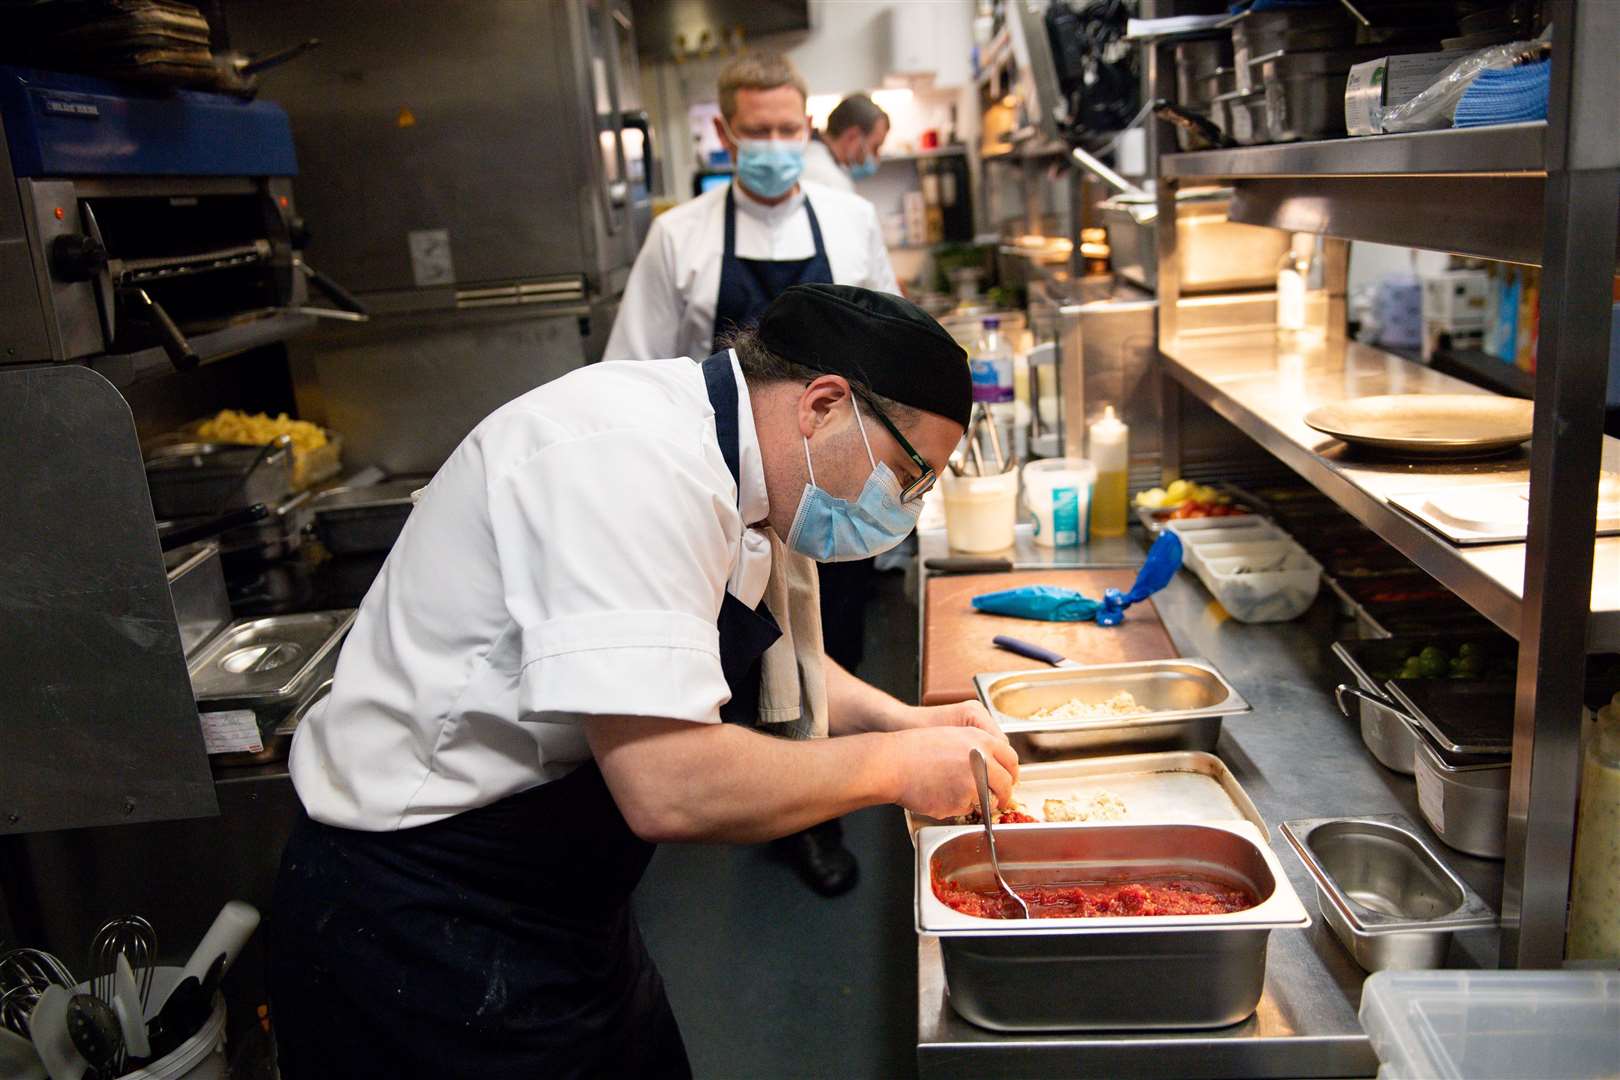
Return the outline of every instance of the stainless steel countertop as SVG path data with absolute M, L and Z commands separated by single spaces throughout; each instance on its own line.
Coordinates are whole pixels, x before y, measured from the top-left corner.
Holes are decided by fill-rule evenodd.
M 924 1078 L 1035 1075 L 1046 1077 L 1371 1077 L 1378 1065 L 1357 1018 L 1364 973 L 1352 960 L 1317 913 L 1315 884 L 1281 839 L 1273 842 L 1290 881 L 1314 917 L 1311 929 L 1274 931 L 1269 947 L 1265 993 L 1253 1018 L 1227 1029 L 1185 1033 L 1012 1035 L 981 1029 L 957 1017 L 948 1004 L 937 940 L 919 938 L 918 1067 Z M 1154 601 L 1180 652 L 1212 660 L 1255 708 L 1250 715 L 1227 718 L 1217 750 L 1272 827 L 1291 818 L 1399 812 L 1416 821 L 1453 869 L 1499 911 L 1503 864 L 1468 857 L 1446 847 L 1423 826 L 1413 780 L 1377 765 L 1360 740 L 1358 723 L 1337 713 L 1330 690 L 1343 676 L 1328 647 L 1336 638 L 1354 636 L 1354 627 L 1339 619 L 1327 591 L 1304 617 L 1289 623 L 1244 625 L 1229 619 L 1191 574 L 1182 573 Z M 1036 547 L 1023 534 L 1010 556 L 1018 563 L 1080 564 L 1139 562 L 1144 551 L 1137 537 L 1059 553 Z M 1448 964 L 1454 967 L 1495 967 L 1498 933 L 1488 930 L 1456 934 Z M 922 558 L 946 554 L 943 532 L 920 535 Z

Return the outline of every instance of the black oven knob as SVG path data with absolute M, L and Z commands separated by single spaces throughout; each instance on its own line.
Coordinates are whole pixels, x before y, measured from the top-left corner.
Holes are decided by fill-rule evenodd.
M 84 234 L 70 233 L 58 236 L 52 241 L 50 252 L 50 262 L 52 270 L 57 279 L 68 282 L 92 281 L 108 268 L 108 252 L 100 242 Z

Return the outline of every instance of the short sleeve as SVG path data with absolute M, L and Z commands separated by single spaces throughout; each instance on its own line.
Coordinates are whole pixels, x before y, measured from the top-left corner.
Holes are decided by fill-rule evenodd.
M 653 435 L 617 430 L 550 445 L 491 481 L 488 503 L 506 603 L 521 633 L 520 709 L 525 720 L 548 721 L 581 714 L 634 715 L 713 723 L 729 692 L 721 669 L 716 622 L 730 568 L 734 534 L 740 535 L 740 518 L 697 443 L 685 448 Z

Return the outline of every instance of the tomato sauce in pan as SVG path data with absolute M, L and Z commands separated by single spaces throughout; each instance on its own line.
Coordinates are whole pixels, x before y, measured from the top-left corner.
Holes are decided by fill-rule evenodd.
M 1162 878 L 1144 881 L 1018 887 L 1019 894 L 1029 905 L 1034 918 L 1166 916 L 1231 913 L 1254 907 L 1258 900 L 1245 889 L 1197 878 Z M 1024 918 L 1012 900 L 998 890 L 984 891 L 960 887 L 953 879 L 940 877 L 936 871 L 932 883 L 936 896 L 949 907 L 961 913 L 984 918 Z

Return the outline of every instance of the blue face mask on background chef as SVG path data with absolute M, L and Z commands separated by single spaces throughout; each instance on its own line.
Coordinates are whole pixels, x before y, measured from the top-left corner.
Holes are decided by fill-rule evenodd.
M 745 139 L 736 137 L 733 132 L 732 137 L 737 146 L 736 176 L 749 191 L 764 198 L 776 198 L 786 193 L 797 183 L 803 170 L 805 146 L 804 140 L 788 141 L 769 139 Z
M 859 405 L 850 399 L 872 470 L 855 503 L 838 498 L 816 485 L 808 440 L 804 439 L 809 477 L 787 538 L 787 547 L 818 562 L 841 562 L 869 558 L 897 546 L 912 530 L 921 511 L 921 499 L 909 506 L 902 503 L 900 482 L 886 463 L 875 462 L 860 416 Z

